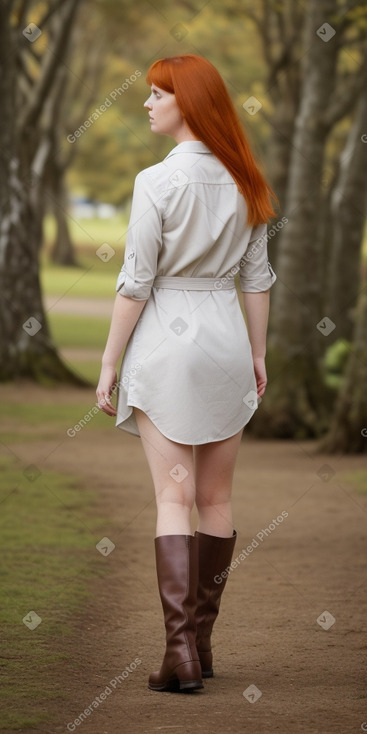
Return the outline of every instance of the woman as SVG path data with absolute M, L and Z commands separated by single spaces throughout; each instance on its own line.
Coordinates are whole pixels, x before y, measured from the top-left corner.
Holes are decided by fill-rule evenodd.
M 208 60 L 191 54 L 158 60 L 149 68 L 147 80 L 152 92 L 144 106 L 148 111 L 152 132 L 171 136 L 177 144 L 163 161 L 146 169 L 136 177 L 124 261 L 117 283 L 117 294 L 97 391 L 98 405 L 107 415 L 116 416 L 116 426 L 141 438 L 154 483 L 157 507 L 155 548 L 158 582 L 166 629 L 166 651 L 161 669 L 149 677 L 149 688 L 157 691 L 202 689 L 202 678 L 213 677 L 210 637 L 225 584 L 225 570 L 231 563 L 236 537 L 232 519 L 231 494 L 235 462 L 244 427 L 251 418 L 266 387 L 265 348 L 269 303 L 269 290 L 276 278 L 267 260 L 266 221 L 275 214 L 269 200 L 274 195 L 258 169 L 221 76 Z M 110 399 L 117 382 L 116 365 L 125 346 L 116 411 Z M 234 284 L 234 275 L 239 272 L 247 323 L 246 328 Z M 198 531 L 191 535 L 190 515 L 195 502 L 199 517 Z

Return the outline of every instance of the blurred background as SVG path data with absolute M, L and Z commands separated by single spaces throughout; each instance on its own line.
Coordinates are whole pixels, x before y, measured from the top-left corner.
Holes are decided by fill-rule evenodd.
M 7 634 L 4 653 L 3 724 L 8 730 L 45 731 L 41 723 L 53 716 L 65 722 L 92 699 L 99 687 L 102 638 L 114 648 L 106 669 L 117 672 L 120 660 L 133 660 L 151 620 L 143 615 L 158 601 L 151 591 L 153 568 L 149 568 L 154 519 L 151 481 L 138 439 L 114 430 L 112 420 L 97 410 L 95 391 L 114 301 L 116 280 L 122 264 L 134 179 L 140 170 L 161 160 L 175 146 L 173 139 L 152 135 L 143 105 L 150 92 L 144 78 L 152 61 L 167 56 L 194 52 L 209 59 L 221 72 L 259 163 L 280 201 L 279 211 L 269 226 L 268 257 L 278 277 L 272 291 L 267 360 L 269 382 L 265 397 L 245 433 L 236 482 L 243 506 L 237 518 L 246 539 L 285 507 L 292 508 L 292 518 L 266 547 L 272 562 L 255 571 L 256 624 L 263 612 L 265 636 L 273 627 L 274 588 L 283 598 L 286 573 L 296 584 L 307 575 L 316 587 L 314 618 L 330 605 L 319 589 L 329 589 L 332 602 L 344 587 L 344 620 L 350 617 L 346 602 L 362 584 L 364 504 L 367 476 L 363 455 L 367 450 L 367 244 L 366 221 L 367 181 L 367 5 L 363 0 L 181 0 L 0 0 L 0 473 L 0 531 L 2 543 L 2 607 L 0 620 Z M 340 696 L 333 657 L 327 686 L 337 685 L 335 700 L 325 712 L 327 730 L 334 713 L 340 730 L 344 697 Z M 289 621 L 300 617 L 295 594 L 286 600 L 285 640 L 265 662 L 289 647 Z M 126 594 L 123 620 L 141 618 L 141 628 L 121 630 L 108 610 L 123 606 L 118 594 Z M 288 689 L 273 701 L 297 706 L 294 715 L 300 732 L 299 701 Z M 303 668 L 311 623 L 307 617 L 300 646 Z M 321 647 L 317 637 L 315 657 L 309 659 L 310 691 L 314 691 L 314 666 Z M 131 717 L 135 720 L 143 683 L 138 682 Z M 276 551 L 281 549 L 284 576 L 270 570 L 279 560 Z M 340 676 L 344 687 L 345 651 L 341 650 Z M 116 548 L 107 561 L 101 556 L 115 543 Z M 142 596 L 135 604 L 137 576 Z
M 266 400 L 250 428 L 256 435 L 282 438 L 327 436 L 329 450 L 366 451 L 367 400 L 364 385 L 366 362 L 365 232 L 367 173 L 367 12 L 365 2 L 263 0 L 256 4 L 233 0 L 224 3 L 97 1 L 70 0 L 42 2 L 13 0 L 1 4 L 1 96 L 3 109 L 0 122 L 1 302 L 0 380 L 7 381 L 25 377 L 46 385 L 66 381 L 78 384 L 97 382 L 101 352 L 106 337 L 115 282 L 121 266 L 134 178 L 139 170 L 162 159 L 174 145 L 172 139 L 151 135 L 143 105 L 148 93 L 145 76 L 148 66 L 159 57 L 194 52 L 209 58 L 221 72 L 259 161 L 280 201 L 279 213 L 269 228 L 269 258 L 279 278 L 273 290 L 268 357 L 269 383 Z

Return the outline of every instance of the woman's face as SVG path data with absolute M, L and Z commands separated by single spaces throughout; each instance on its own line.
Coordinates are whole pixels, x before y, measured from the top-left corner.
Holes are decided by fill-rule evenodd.
M 177 140 L 187 133 L 188 129 L 187 125 L 180 111 L 174 94 L 167 92 L 152 84 L 151 89 L 151 94 L 144 104 L 144 107 L 148 109 L 152 132 L 159 134 L 169 135 Z

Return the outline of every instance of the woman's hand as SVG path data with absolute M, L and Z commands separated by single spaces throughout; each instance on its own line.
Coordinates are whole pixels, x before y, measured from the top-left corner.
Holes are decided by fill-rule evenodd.
M 111 403 L 110 398 L 113 389 L 117 382 L 117 374 L 115 368 L 111 366 L 102 366 L 99 381 L 96 391 L 98 402 L 98 407 L 109 416 L 116 416 L 117 412 Z
M 109 416 L 116 416 L 117 412 L 111 403 L 110 399 L 113 389 L 117 382 L 116 366 L 122 352 L 125 348 L 141 313 L 147 301 L 134 300 L 117 293 L 115 299 L 109 333 L 104 353 L 102 359 L 102 367 L 96 393 L 98 400 L 98 407 Z
M 253 362 L 257 386 L 257 393 L 259 397 L 262 397 L 265 391 L 267 383 L 267 376 L 265 364 L 265 359 L 261 357 L 256 357 L 258 358 L 253 358 Z

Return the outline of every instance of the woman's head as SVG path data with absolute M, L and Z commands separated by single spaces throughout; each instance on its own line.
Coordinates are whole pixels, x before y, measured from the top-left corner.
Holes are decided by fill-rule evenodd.
M 182 115 L 174 94 L 166 91 L 160 87 L 152 84 L 150 96 L 143 105 L 149 110 L 149 120 L 151 124 L 151 129 L 154 133 L 171 136 L 179 143 L 185 140 L 196 139 L 191 131 Z
M 192 134 L 192 139 L 201 140 L 223 163 L 236 181 L 239 189 L 246 199 L 248 210 L 248 224 L 255 224 L 264 222 L 274 215 L 269 196 L 276 198 L 258 168 L 223 80 L 216 68 L 205 58 L 191 54 L 157 60 L 148 70 L 146 81 L 154 88 L 166 92 L 167 108 L 176 112 L 177 120 L 182 122 Z

